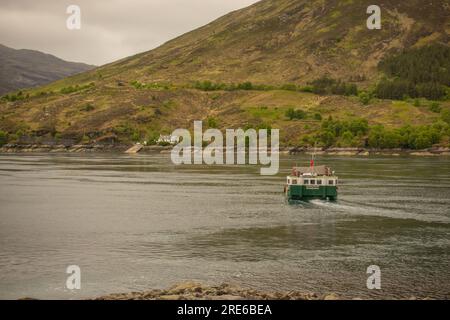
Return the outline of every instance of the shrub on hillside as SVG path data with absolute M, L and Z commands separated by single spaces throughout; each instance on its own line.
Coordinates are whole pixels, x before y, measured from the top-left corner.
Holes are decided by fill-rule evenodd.
M 60 93 L 63 94 L 68 94 L 85 90 L 89 89 L 95 86 L 95 84 L 96 83 L 92 82 L 91 83 L 83 85 L 79 85 L 64 87 L 60 89 Z
M 430 110 L 431 111 L 435 113 L 439 113 L 441 112 L 441 108 L 440 104 L 436 102 L 432 102 L 429 108 Z
M 20 91 L 16 93 L 7 94 L 1 97 L 1 100 L 5 101 L 12 102 L 23 100 L 29 98 L 29 94 L 24 94 L 22 93 L 24 92 Z
M 314 119 L 320 121 L 322 120 L 322 117 L 320 113 L 315 113 L 314 115 Z
M 238 84 L 237 89 L 240 90 L 253 90 L 253 84 L 250 82 L 246 82 Z
M 207 124 L 209 128 L 216 128 L 218 127 L 218 123 L 217 119 L 213 117 L 209 117 L 207 120 Z
M 1 147 L 7 143 L 8 141 L 8 136 L 6 132 L 0 130 L 0 147 Z
M 79 109 L 82 111 L 88 112 L 94 110 L 95 108 L 92 104 L 88 103 L 84 105 Z
M 281 85 L 280 88 L 281 90 L 294 91 L 298 91 L 298 89 L 297 85 L 293 84 L 283 84 L 285 85 Z
M 372 98 L 372 97 L 371 93 L 363 91 L 358 94 L 359 101 L 364 105 L 368 105 L 370 102 Z
M 441 119 L 445 122 L 450 125 L 450 109 L 442 109 L 441 112 Z
M 307 115 L 305 111 L 301 110 L 294 110 L 293 108 L 289 108 L 286 112 L 285 115 L 290 119 L 288 120 L 301 119 L 305 119 Z
M 313 93 L 320 94 L 329 94 L 344 95 L 348 96 L 353 95 L 357 95 L 358 91 L 356 84 L 351 84 L 325 76 L 317 79 L 309 83 L 311 87 Z

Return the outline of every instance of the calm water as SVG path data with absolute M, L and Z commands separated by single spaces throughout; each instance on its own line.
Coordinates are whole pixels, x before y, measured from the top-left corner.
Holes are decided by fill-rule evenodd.
M 280 175 L 273 177 L 260 177 L 258 167 L 174 167 L 168 155 L 141 155 L 135 156 L 113 155 L 0 155 L 0 298 L 16 298 L 23 297 L 75 299 L 105 294 L 167 287 L 183 280 L 194 280 L 209 284 L 229 282 L 246 287 L 275 290 L 296 290 L 323 294 L 333 292 L 348 297 L 364 297 L 381 298 L 419 296 L 450 299 L 450 158 L 409 158 L 377 157 L 369 158 L 321 157 L 318 161 L 332 166 L 341 178 L 340 197 L 337 203 L 314 201 L 306 205 L 286 205 L 282 193 L 285 177 L 293 164 L 309 164 L 306 156 L 283 157 Z M 65 289 L 66 267 L 73 264 L 81 266 L 82 289 L 73 293 Z M 382 273 L 382 290 L 374 292 L 366 289 L 366 268 L 373 264 L 380 266 Z

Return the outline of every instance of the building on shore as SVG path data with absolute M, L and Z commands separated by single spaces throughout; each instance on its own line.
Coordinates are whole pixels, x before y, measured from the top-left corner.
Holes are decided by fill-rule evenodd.
M 160 135 L 159 139 L 157 141 L 158 144 L 170 144 L 174 145 L 180 142 L 180 138 L 179 136 L 169 135 Z

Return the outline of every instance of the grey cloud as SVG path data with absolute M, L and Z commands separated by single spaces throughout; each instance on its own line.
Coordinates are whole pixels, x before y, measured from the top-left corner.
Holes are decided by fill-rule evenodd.
M 154 48 L 175 37 L 205 24 L 229 12 L 250 5 L 258 0 L 95 0 L 2 0 L 0 4 L 0 43 L 15 48 L 33 49 L 52 54 L 69 61 L 76 61 L 100 65 L 128 56 Z M 66 29 L 66 8 L 71 4 L 80 5 L 82 17 L 82 30 L 71 31 Z

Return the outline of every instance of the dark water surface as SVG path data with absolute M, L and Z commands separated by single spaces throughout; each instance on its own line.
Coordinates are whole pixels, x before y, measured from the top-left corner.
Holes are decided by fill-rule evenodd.
M 333 292 L 348 297 L 384 298 L 417 296 L 421 297 L 450 298 L 450 159 L 445 157 L 430 158 L 394 157 L 320 157 L 318 163 L 331 165 L 341 179 L 340 197 L 337 203 L 314 201 L 308 204 L 292 206 L 285 203 L 282 193 L 286 175 L 294 164 L 308 164 L 307 157 L 282 156 L 280 175 L 272 177 L 259 176 L 259 167 L 206 167 L 200 166 L 176 167 L 171 164 L 169 155 L 0 155 L 0 298 L 13 299 L 28 296 L 39 298 L 85 298 L 105 294 L 167 287 L 184 280 L 194 280 L 209 284 L 229 282 L 246 287 L 274 290 L 295 290 L 323 294 Z M 382 291 L 369 291 L 366 286 L 366 268 L 373 264 L 381 267 Z M 79 265 L 81 269 L 81 290 L 73 292 L 65 289 L 68 265 Z

